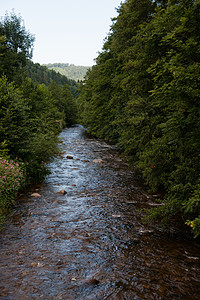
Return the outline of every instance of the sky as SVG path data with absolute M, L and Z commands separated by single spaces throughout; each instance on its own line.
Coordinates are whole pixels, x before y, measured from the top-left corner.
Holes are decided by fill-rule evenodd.
M 66 63 L 85 66 L 91 66 L 95 64 L 94 59 L 98 57 L 98 52 L 102 50 L 104 40 L 108 34 L 112 23 L 111 19 L 117 16 L 116 8 L 120 7 L 122 0 L 0 0 L 0 16 L 5 16 L 7 10 L 9 15 L 13 8 L 16 15 L 21 15 L 26 29 L 28 31 L 35 36 L 33 56 L 33 62 L 42 64 L 53 63 Z

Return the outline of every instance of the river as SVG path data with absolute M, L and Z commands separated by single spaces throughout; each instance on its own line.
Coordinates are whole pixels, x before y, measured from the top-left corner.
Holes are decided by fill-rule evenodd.
M 35 186 L 19 197 L 18 201 L 0 235 L 0 299 L 6 300 L 55 299 L 83 300 L 124 299 L 130 300 L 139 299 L 200 299 L 200 245 L 192 238 L 188 238 L 182 234 L 182 229 L 176 222 L 169 228 L 163 229 L 156 225 L 145 227 L 141 222 L 141 208 L 154 206 L 156 195 L 149 194 L 138 179 L 138 175 L 120 157 L 115 147 L 104 142 L 87 137 L 83 126 L 75 126 L 64 130 L 61 134 L 63 152 L 62 156 L 52 162 L 50 166 L 52 172 L 47 178 L 43 184 Z M 56 192 L 64 189 L 67 193 L 63 195 Z M 31 193 L 38 193 L 42 197 L 33 197 Z

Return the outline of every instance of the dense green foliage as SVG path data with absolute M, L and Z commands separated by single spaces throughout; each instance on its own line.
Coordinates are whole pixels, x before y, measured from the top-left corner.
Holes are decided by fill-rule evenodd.
M 51 77 L 48 87 L 43 84 L 38 84 L 30 78 L 26 77 L 26 64 L 31 65 L 30 61 L 34 38 L 31 34 L 27 32 L 22 24 L 22 19 L 13 13 L 9 17 L 7 14 L 0 24 L 0 224 L 4 218 L 5 214 L 12 204 L 14 199 L 19 191 L 26 185 L 43 180 L 48 173 L 46 163 L 58 154 L 58 135 L 64 126 L 73 124 L 76 120 L 77 110 L 75 100 L 70 91 L 66 79 L 62 78 L 64 82 L 59 82 L 59 86 Z M 61 79 L 61 76 L 55 77 Z M 52 71 L 51 74 L 55 75 Z
M 47 67 L 41 65 L 37 63 L 33 63 L 33 62 L 29 60 L 26 65 L 27 73 L 28 77 L 30 78 L 35 82 L 39 84 L 45 84 L 47 87 L 53 80 L 58 86 L 68 85 L 68 87 L 73 96 L 76 97 L 78 93 L 78 90 L 79 86 L 77 82 L 75 80 L 67 78 L 65 75 L 62 75 L 53 70 L 48 70 Z
M 56 102 L 56 106 L 59 110 L 59 111 L 64 113 L 64 120 L 66 125 L 69 126 L 76 123 L 77 117 L 77 106 L 75 101 L 69 89 L 68 85 L 63 85 L 65 86 L 60 87 L 54 82 L 56 81 L 52 81 L 49 86 L 48 88 L 53 98 Z
M 10 15 L 10 17 L 7 13 L 0 23 L 0 40 L 1 44 L 0 49 L 0 58 L 1 56 L 0 65 L 0 74 L 4 73 L 3 74 L 7 76 L 9 80 L 14 80 L 19 82 L 23 76 L 24 70 L 25 72 L 26 61 L 32 57 L 33 45 L 35 37 L 29 33 L 25 28 L 21 16 L 17 16 L 13 13 Z
M 88 66 L 77 66 L 73 64 L 63 63 L 55 63 L 53 64 L 45 64 L 45 65 L 49 70 L 53 70 L 61 74 L 66 76 L 68 78 L 72 79 L 76 81 L 80 81 L 83 80 L 89 68 Z
M 96 64 L 87 74 L 86 81 L 82 88 L 79 98 L 79 105 L 83 122 L 91 133 L 99 137 L 117 142 L 120 147 L 141 170 L 147 183 L 153 191 L 161 189 L 165 191 L 164 205 L 153 209 L 147 213 L 146 220 L 159 220 L 166 224 L 173 216 L 180 215 L 187 224 L 192 227 L 195 237 L 200 233 L 200 151 L 200 77 L 200 37 L 199 33 L 200 15 L 200 0 L 173 0 L 163 1 L 141 0 L 128 0 L 119 7 L 117 18 L 113 20 L 113 24 L 102 51 L 96 60 Z

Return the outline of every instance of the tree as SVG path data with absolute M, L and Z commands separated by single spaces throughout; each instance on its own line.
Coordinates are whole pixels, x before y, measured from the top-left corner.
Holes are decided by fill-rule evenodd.
M 103 50 L 96 60 L 96 64 L 89 73 L 85 83 L 82 87 L 79 98 L 79 105 L 82 111 L 82 117 L 90 132 L 98 137 L 115 140 L 121 148 L 140 169 L 143 173 L 144 179 L 153 191 L 161 189 L 165 191 L 165 205 L 152 210 L 148 213 L 147 220 L 158 219 L 163 223 L 169 222 L 170 218 L 177 215 L 182 216 L 193 229 L 196 237 L 200 232 L 200 188 L 200 178 L 199 174 L 200 164 L 199 156 L 200 140 L 199 136 L 200 124 L 200 104 L 199 75 L 200 69 L 199 58 L 200 40 L 199 36 L 200 10 L 199 1 L 186 0 L 153 1 L 149 0 L 127 0 L 120 6 L 118 15 L 105 42 Z
M 5 151 L 5 147 L 8 151 L 8 154 L 14 158 L 20 154 L 29 135 L 29 119 L 28 121 L 29 108 L 27 104 L 20 91 L 14 87 L 14 86 L 11 82 L 10 84 L 4 75 L 0 80 L 0 141 L 1 151 Z
M 73 124 L 75 124 L 77 117 L 77 106 L 75 100 L 72 95 L 69 89 L 68 85 L 64 85 L 61 87 L 57 85 L 55 81 L 52 81 L 49 86 L 48 88 L 51 93 L 53 99 L 55 100 L 56 106 L 60 112 L 64 115 L 64 121 L 67 126 L 69 126 Z
M 26 60 L 32 58 L 33 44 L 35 39 L 33 35 L 28 32 L 25 28 L 21 16 L 16 16 L 13 11 L 9 17 L 8 13 L 0 23 L 0 36 L 4 36 L 5 40 L 1 44 L 0 53 L 1 57 L 0 66 L 0 75 L 4 74 L 11 80 L 15 80 L 15 81 L 19 80 L 26 64 Z

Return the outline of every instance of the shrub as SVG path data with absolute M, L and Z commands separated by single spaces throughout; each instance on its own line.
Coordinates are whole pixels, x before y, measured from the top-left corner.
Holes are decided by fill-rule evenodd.
M 4 217 L 6 213 L 11 207 L 14 203 L 14 200 L 21 189 L 24 188 L 26 181 L 26 169 L 25 164 L 17 159 L 15 160 L 9 160 L 2 158 L 0 158 L 0 224 L 2 224 Z

